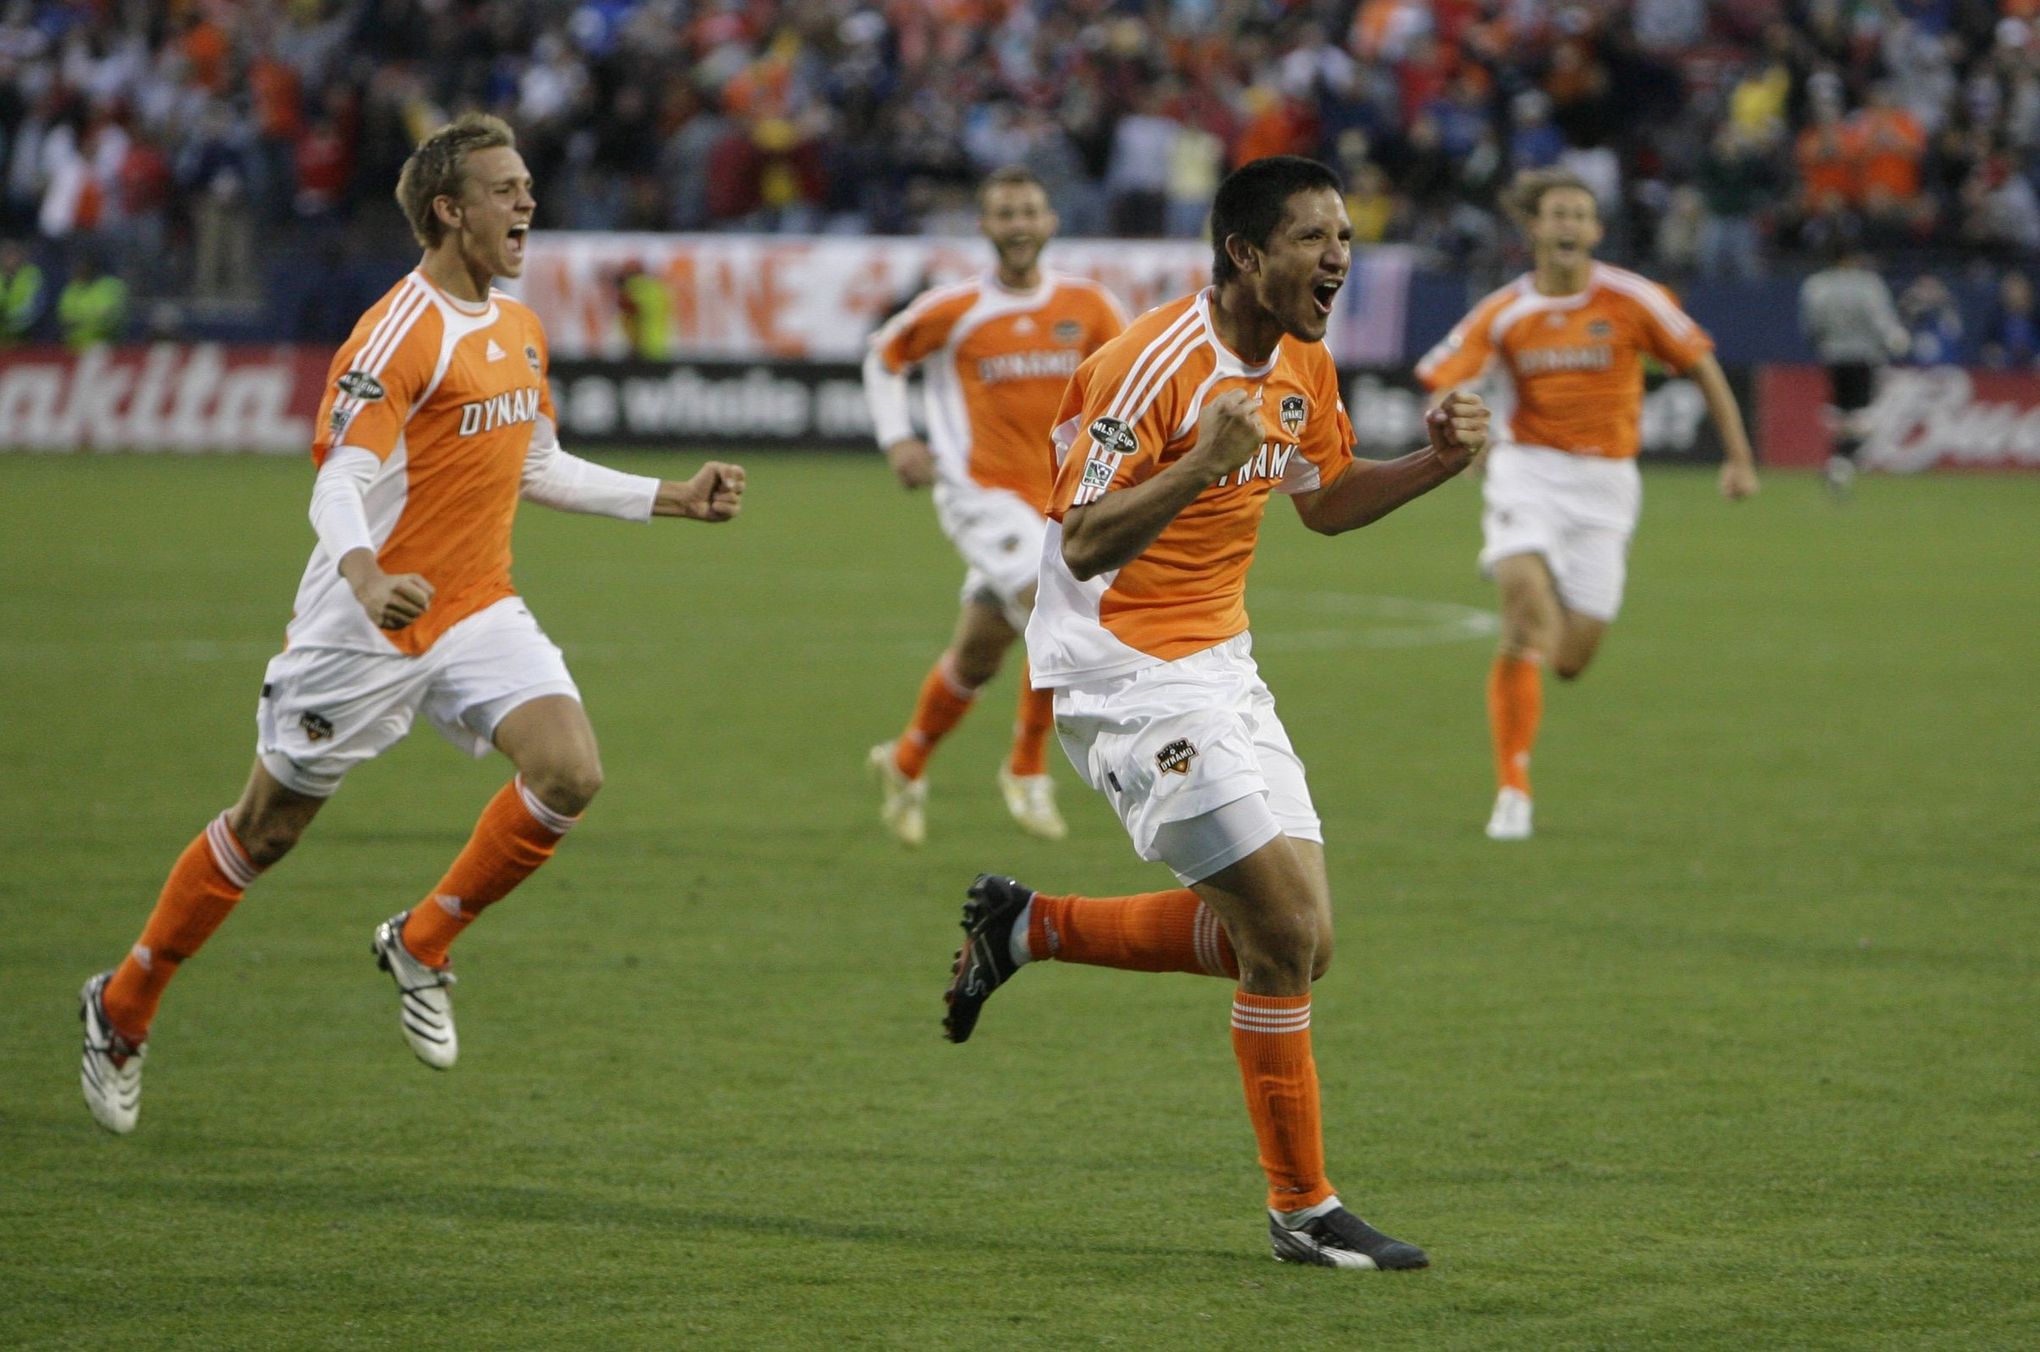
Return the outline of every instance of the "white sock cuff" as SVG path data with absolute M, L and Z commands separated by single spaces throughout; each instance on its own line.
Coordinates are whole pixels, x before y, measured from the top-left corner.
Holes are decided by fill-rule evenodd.
M 236 888 L 245 890 L 262 871 L 250 859 L 228 825 L 229 812 L 225 811 L 211 821 L 204 830 L 209 851 L 217 868 Z
M 525 809 L 541 826 L 557 835 L 565 835 L 581 818 L 560 813 L 544 804 L 526 784 L 520 774 L 513 781 Z
M 1247 1002 L 1246 997 L 1236 996 L 1232 1009 L 1232 1028 L 1242 1031 L 1275 1034 L 1288 1034 L 1308 1031 L 1310 1026 L 1310 1005 L 1307 1000 L 1301 1007 L 1290 1009 L 1273 1009 Z
M 1201 970 L 1208 975 L 1221 978 L 1226 975 L 1222 958 L 1221 941 L 1223 933 L 1222 925 L 1217 916 L 1209 907 L 1200 901 L 1193 922 L 1193 950 Z

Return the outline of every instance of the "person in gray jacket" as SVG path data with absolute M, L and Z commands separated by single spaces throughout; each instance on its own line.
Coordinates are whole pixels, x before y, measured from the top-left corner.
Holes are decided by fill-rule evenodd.
M 1847 494 L 1856 473 L 1855 455 L 1867 435 L 1867 411 L 1874 397 L 1877 370 L 1909 349 L 1909 333 L 1899 318 L 1888 285 L 1873 268 L 1871 258 L 1859 245 L 1839 243 L 1830 266 L 1808 277 L 1800 290 L 1800 324 L 1827 369 L 1830 385 L 1830 404 L 1835 432 L 1826 471 L 1828 485 L 1838 498 Z

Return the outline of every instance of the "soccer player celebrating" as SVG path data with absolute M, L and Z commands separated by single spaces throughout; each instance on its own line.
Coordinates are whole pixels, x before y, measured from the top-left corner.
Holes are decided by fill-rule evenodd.
M 520 496 L 555 508 L 642 521 L 659 514 L 719 523 L 738 515 L 746 477 L 740 467 L 710 462 L 684 482 L 627 476 L 562 451 L 545 379 L 546 339 L 534 314 L 490 283 L 521 274 L 535 199 L 511 130 L 497 118 L 472 113 L 433 133 L 406 161 L 395 194 L 424 250 L 421 264 L 366 313 L 335 357 L 318 421 L 311 517 L 319 539 L 299 586 L 285 651 L 268 664 L 259 704 L 257 757 L 240 799 L 202 830 L 177 860 L 138 941 L 117 968 L 92 977 L 82 990 L 84 1096 L 97 1122 L 118 1134 L 136 1126 L 146 1041 L 166 984 L 223 921 L 255 878 L 289 851 L 349 770 L 400 741 L 420 713 L 456 745 L 478 757 L 499 748 L 518 772 L 489 802 L 465 847 L 419 903 L 375 928 L 372 951 L 396 984 L 402 1033 L 420 1060 L 442 1070 L 456 1061 L 447 947 L 476 916 L 546 862 L 602 782 L 596 739 L 562 657 L 514 591 L 509 570 L 511 525 Z
M 1080 775 L 1113 804 L 1142 859 L 1166 863 L 1181 887 L 1114 899 L 1040 893 L 988 874 L 971 885 L 943 1023 L 950 1041 L 969 1039 L 988 997 L 1026 963 L 1049 959 L 1147 971 L 1181 971 L 1235 979 L 1231 1036 L 1267 1181 L 1270 1234 L 1277 1259 L 1345 1268 L 1422 1268 L 1424 1251 L 1380 1233 L 1344 1208 L 1326 1175 L 1310 1028 L 1311 987 L 1332 958 L 1332 910 L 1319 824 L 1299 761 L 1253 660 L 1242 593 L 1269 493 L 1288 495 L 1306 526 L 1329 535 L 1364 526 L 1457 474 L 1484 445 L 1488 412 L 1474 394 L 1453 394 L 1428 416 L 1429 447 L 1388 463 L 1359 462 L 1324 335 L 1334 299 L 1351 266 L 1350 226 L 1337 176 L 1316 161 L 1284 156 L 1251 161 L 1220 184 L 1212 213 L 1213 287 L 1151 311 L 1082 365 L 1066 391 L 1054 434 L 1060 459 L 1027 644 L 1035 683 L 1053 689 L 1056 728 Z
M 1042 184 L 1026 169 L 1006 168 L 991 174 L 979 189 L 980 227 L 996 253 L 995 269 L 970 281 L 926 291 L 874 335 L 862 370 L 877 435 L 896 476 L 909 490 L 931 485 L 939 522 L 966 562 L 960 613 L 950 644 L 927 673 L 905 731 L 870 751 L 869 764 L 882 789 L 881 820 L 900 842 L 917 847 L 925 838 L 926 763 L 938 741 L 960 721 L 1026 624 L 1033 601 L 1054 465 L 1048 437 L 1063 389 L 1081 361 L 1124 328 L 1124 314 L 1110 293 L 1093 282 L 1043 271 L 1038 259 L 1058 224 Z M 1051 698 L 1023 678 L 1013 745 L 997 779 L 1008 810 L 1024 830 L 1050 840 L 1066 835 L 1044 759 Z M 923 370 L 929 439 L 917 437 L 910 417 L 905 372 L 917 365 Z
M 1634 273 L 1594 261 L 1592 253 L 1602 236 L 1595 197 L 1583 181 L 1563 171 L 1539 170 L 1520 175 L 1506 202 L 1532 246 L 1533 271 L 1488 296 L 1418 364 L 1417 375 L 1432 390 L 1463 386 L 1496 366 L 1512 387 L 1513 406 L 1485 466 L 1482 567 L 1498 585 L 1502 616 L 1500 643 L 1486 689 L 1499 790 L 1485 834 L 1496 840 L 1523 840 L 1533 833 L 1529 764 L 1542 710 L 1542 673 L 1547 664 L 1564 680 L 1583 674 L 1620 606 L 1627 551 L 1640 509 L 1639 451 L 1644 356 L 1653 356 L 1697 381 L 1726 450 L 1719 481 L 1724 497 L 1740 500 L 1758 491 L 1753 456 L 1736 402 L 1706 335 L 1661 287 Z

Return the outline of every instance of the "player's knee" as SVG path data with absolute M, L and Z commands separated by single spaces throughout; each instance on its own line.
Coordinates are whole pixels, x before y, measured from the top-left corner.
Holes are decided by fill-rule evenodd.
M 256 869 L 267 869 L 288 854 L 303 833 L 300 825 L 286 820 L 267 820 L 251 817 L 239 821 L 229 820 L 233 835 Z
M 1250 972 L 1292 987 L 1301 988 L 1318 974 L 1318 937 L 1316 921 L 1306 916 L 1290 917 L 1261 917 L 1241 944 L 1236 940 L 1243 977 Z
M 567 816 L 578 816 L 587 808 L 602 787 L 603 773 L 599 761 L 592 758 L 578 758 L 525 771 L 526 785 L 548 808 Z
M 1570 681 L 1578 679 L 1586 670 L 1591 661 L 1591 657 L 1562 658 L 1552 666 L 1553 673 L 1561 680 Z
M 960 683 L 972 689 L 980 687 L 992 680 L 1000 669 L 1004 649 L 990 644 L 960 644 L 951 654 L 952 671 Z

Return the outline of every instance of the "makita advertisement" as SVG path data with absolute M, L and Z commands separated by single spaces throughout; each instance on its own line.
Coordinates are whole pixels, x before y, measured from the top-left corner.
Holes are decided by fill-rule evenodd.
M 41 452 L 110 451 L 205 453 L 242 451 L 307 453 L 331 352 L 305 347 L 250 348 L 163 343 L 147 347 L 97 348 L 78 353 L 58 348 L 0 350 L 0 448 Z

